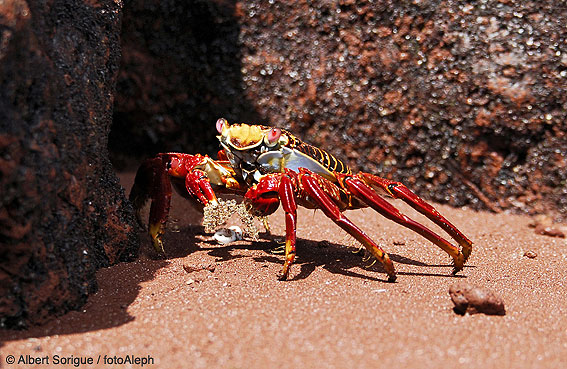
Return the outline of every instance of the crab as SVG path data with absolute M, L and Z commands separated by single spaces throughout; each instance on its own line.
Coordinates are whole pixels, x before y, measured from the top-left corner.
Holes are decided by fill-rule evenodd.
M 143 162 L 137 172 L 130 196 L 140 222 L 140 209 L 151 199 L 148 231 L 156 250 L 164 254 L 162 237 L 165 231 L 171 201 L 172 185 L 185 197 L 196 201 L 205 207 L 218 205 L 221 200 L 217 195 L 226 192 L 243 196 L 246 209 L 255 216 L 267 216 L 275 212 L 281 204 L 285 214 L 286 235 L 285 240 L 285 259 L 279 280 L 287 280 L 296 255 L 296 236 L 297 206 L 321 210 L 325 215 L 364 246 L 368 252 L 382 264 L 389 282 L 397 280 L 393 263 L 386 252 L 362 230 L 344 215 L 345 210 L 370 207 L 383 216 L 419 234 L 449 254 L 453 261 L 453 275 L 461 270 L 472 251 L 472 242 L 433 207 L 419 197 L 402 183 L 364 172 L 355 173 L 342 161 L 324 150 L 304 142 L 286 130 L 275 127 L 239 123 L 229 124 L 226 119 L 221 118 L 215 123 L 221 147 L 216 161 L 206 155 L 178 153 L 162 153 Z M 457 246 L 401 212 L 384 198 L 401 199 L 436 224 L 456 242 Z

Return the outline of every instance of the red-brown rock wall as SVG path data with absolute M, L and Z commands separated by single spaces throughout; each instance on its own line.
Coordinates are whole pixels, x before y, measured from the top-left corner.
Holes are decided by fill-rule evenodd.
M 503 0 L 467 1 L 358 2 L 354 1 L 222 1 L 162 2 L 147 0 L 127 3 L 122 33 L 124 53 L 118 86 L 113 151 L 117 163 L 135 153 L 139 156 L 167 150 L 215 153 L 214 123 L 221 115 L 232 121 L 251 121 L 283 126 L 306 140 L 348 160 L 353 167 L 402 181 L 427 199 L 481 209 L 512 209 L 525 212 L 547 212 L 567 217 L 567 95 L 565 91 L 567 84 L 567 7 L 555 2 Z

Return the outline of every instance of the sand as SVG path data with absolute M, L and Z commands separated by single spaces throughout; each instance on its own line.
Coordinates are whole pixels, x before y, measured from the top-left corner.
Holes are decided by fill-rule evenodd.
M 391 255 L 398 273 L 397 283 L 387 283 L 382 267 L 376 264 L 370 267 L 356 251 L 357 244 L 319 211 L 300 209 L 298 213 L 298 255 L 289 281 L 278 281 L 276 277 L 283 263 L 283 255 L 270 252 L 285 231 L 282 209 L 270 217 L 272 235 L 261 234 L 259 241 L 244 240 L 221 246 L 203 231 L 198 213 L 184 200 L 175 196 L 172 208 L 172 221 L 165 239 L 167 259 L 159 258 L 144 234 L 140 260 L 103 269 L 96 274 L 100 290 L 90 297 L 83 310 L 71 312 L 43 326 L 23 331 L 0 331 L 0 368 L 73 368 L 73 359 L 93 360 L 93 364 L 79 364 L 80 368 L 139 368 L 145 359 L 149 368 L 454 368 L 567 368 L 567 320 L 566 295 L 567 239 L 537 235 L 529 225 L 532 219 L 526 216 L 487 213 L 436 205 L 438 209 L 474 241 L 474 250 L 464 270 L 455 276 L 451 275 L 450 258 L 439 249 L 416 234 L 385 219 L 369 209 L 346 212 L 347 216 L 365 230 Z M 506 314 L 501 316 L 455 314 L 448 290 L 458 280 L 489 289 L 505 301 Z M 42 361 L 40 365 L 6 364 L 10 354 L 16 361 L 27 355 Z M 427 220 L 399 201 L 395 205 L 414 218 L 428 224 Z M 124 174 L 121 179 L 126 188 L 130 187 L 133 174 Z M 535 259 L 524 256 L 527 251 L 536 253 Z M 71 364 L 61 365 L 61 358 L 67 358 Z

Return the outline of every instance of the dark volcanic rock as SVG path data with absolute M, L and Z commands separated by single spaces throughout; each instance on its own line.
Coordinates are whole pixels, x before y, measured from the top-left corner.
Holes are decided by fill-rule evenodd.
M 0 296 L 0 326 L 20 327 L 45 321 L 50 316 L 81 307 L 89 293 L 96 289 L 95 271 L 99 268 L 134 256 L 138 250 L 132 212 L 108 160 L 107 143 L 119 57 L 119 33 L 121 6 L 113 1 L 69 1 L 57 0 L 49 2 L 12 0 L 0 3 Z
M 337 2 L 225 1 L 161 2 L 147 0 L 134 2 L 125 9 L 123 36 L 124 56 L 116 106 L 115 158 L 130 152 L 130 146 L 137 146 L 139 151 L 185 150 L 212 153 L 215 145 L 213 123 L 221 115 L 232 121 L 247 121 L 257 113 L 262 122 L 281 126 L 345 159 L 355 168 L 402 181 L 428 199 L 459 206 L 539 212 L 567 216 L 567 69 L 567 8 L 551 2 L 508 0 L 461 1 L 361 2 L 346 0 Z M 131 144 L 122 145 L 125 136 Z
M 215 121 L 222 116 L 231 117 L 235 119 L 258 121 L 254 106 L 246 101 L 241 74 L 241 50 L 238 43 L 240 26 L 235 16 L 235 1 L 210 1 L 206 0 L 182 1 L 138 0 L 125 3 L 122 30 L 122 56 L 120 72 L 118 79 L 113 128 L 110 137 L 110 146 L 116 162 L 131 157 L 153 156 L 157 152 L 173 151 L 196 152 L 215 154 L 218 150 L 218 141 L 215 137 Z

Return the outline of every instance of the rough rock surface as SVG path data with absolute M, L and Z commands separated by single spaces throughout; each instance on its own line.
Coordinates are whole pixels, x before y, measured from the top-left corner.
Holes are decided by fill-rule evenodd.
M 225 1 L 162 2 L 147 0 L 126 5 L 122 34 L 124 53 L 118 87 L 112 148 L 117 163 L 136 148 L 137 155 L 173 150 L 213 153 L 216 146 L 213 124 L 220 115 L 232 121 L 254 121 L 281 126 L 347 160 L 355 168 L 401 180 L 426 198 L 456 206 L 552 213 L 556 218 L 567 217 L 567 95 L 563 92 L 567 84 L 567 7 L 551 2 L 508 0 L 461 1 L 361 2 L 346 0 L 337 2 Z
M 463 315 L 467 313 L 472 314 L 482 313 L 489 315 L 505 315 L 506 313 L 504 302 L 501 297 L 491 290 L 485 288 L 474 286 L 466 282 L 458 282 L 450 286 L 449 290 L 449 294 L 454 305 L 454 311 L 459 314 Z
M 127 202 L 108 158 L 107 143 L 119 57 L 119 35 L 121 4 L 110 0 L 92 1 L 69 1 L 57 0 L 49 2 L 11 0 L 0 3 L 0 327 L 18 327 L 44 322 L 47 318 L 81 306 L 89 293 L 96 289 L 95 273 L 98 268 L 131 258 L 137 253 L 137 240 L 131 208 Z

